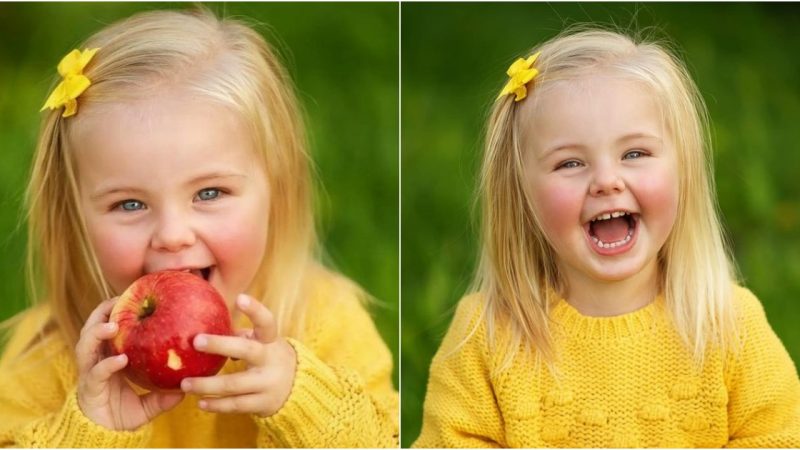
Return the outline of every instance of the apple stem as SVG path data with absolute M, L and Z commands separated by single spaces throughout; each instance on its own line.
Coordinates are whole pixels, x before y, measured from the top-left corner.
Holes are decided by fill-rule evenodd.
M 142 311 L 140 315 L 139 314 L 139 319 L 142 320 L 150 316 L 155 312 L 156 306 L 155 299 L 151 296 L 145 297 L 142 307 Z

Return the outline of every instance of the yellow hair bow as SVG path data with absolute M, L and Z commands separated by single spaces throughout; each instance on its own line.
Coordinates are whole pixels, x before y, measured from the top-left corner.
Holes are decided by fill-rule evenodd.
M 515 94 L 515 101 L 518 102 L 526 98 L 527 94 L 526 84 L 535 78 L 539 73 L 538 69 L 531 67 L 541 53 L 538 52 L 526 59 L 518 58 L 509 68 L 506 72 L 510 78 L 498 97 L 499 98 L 509 94 Z
M 83 74 L 83 70 L 99 49 L 86 49 L 82 52 L 76 49 L 67 54 L 60 62 L 57 68 L 59 73 L 63 78 L 48 98 L 45 104 L 40 111 L 50 108 L 52 110 L 65 106 L 62 117 L 69 117 L 73 115 L 77 112 L 77 103 L 76 99 L 91 85 L 91 81 Z

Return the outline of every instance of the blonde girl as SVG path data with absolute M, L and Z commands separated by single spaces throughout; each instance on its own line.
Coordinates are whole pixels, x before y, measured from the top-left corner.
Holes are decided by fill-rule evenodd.
M 316 263 L 308 154 L 296 98 L 285 70 L 262 37 L 239 20 L 219 19 L 203 8 L 190 12 L 155 11 L 138 14 L 102 29 L 59 63 L 60 82 L 48 98 L 28 189 L 29 263 L 37 304 L 19 318 L 0 362 L 0 445 L 28 447 L 375 447 L 397 445 L 397 398 L 391 382 L 391 357 L 362 304 L 363 293 L 351 282 Z M 193 342 L 196 349 L 232 358 L 218 376 L 185 379 L 179 392 L 142 392 L 124 380 L 125 356 L 107 357 L 106 342 L 119 331 L 107 318 L 116 297 L 139 276 L 161 270 L 184 270 L 205 278 L 223 294 L 238 326 L 237 337 L 198 335 Z
M 578 27 L 540 45 L 508 68 L 509 80 L 494 104 L 489 122 L 480 186 L 482 198 L 482 251 L 473 294 L 461 300 L 450 329 L 432 363 L 421 432 L 416 447 L 708 447 L 737 446 L 797 447 L 800 443 L 800 384 L 794 364 L 767 322 L 760 303 L 748 289 L 737 286 L 718 218 L 711 175 L 706 110 L 701 96 L 682 62 L 663 45 L 600 29 Z

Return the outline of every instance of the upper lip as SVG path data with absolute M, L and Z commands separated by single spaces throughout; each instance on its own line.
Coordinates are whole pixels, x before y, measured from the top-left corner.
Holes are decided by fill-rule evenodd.
M 181 271 L 202 270 L 211 266 L 205 265 L 203 266 L 192 266 L 172 267 L 168 267 L 160 268 L 153 270 L 149 270 L 146 272 L 150 273 L 162 271 Z

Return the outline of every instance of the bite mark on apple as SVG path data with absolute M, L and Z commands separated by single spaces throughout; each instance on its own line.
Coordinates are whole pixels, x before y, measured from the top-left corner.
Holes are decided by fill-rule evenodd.
M 183 366 L 182 360 L 178 354 L 172 349 L 168 349 L 168 356 L 167 367 L 173 370 L 180 370 Z

